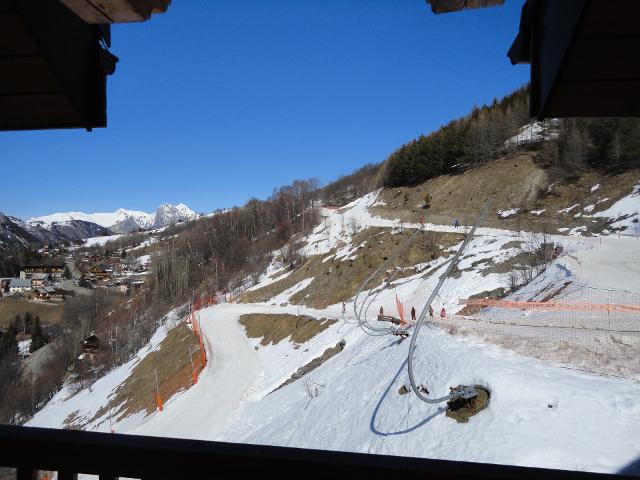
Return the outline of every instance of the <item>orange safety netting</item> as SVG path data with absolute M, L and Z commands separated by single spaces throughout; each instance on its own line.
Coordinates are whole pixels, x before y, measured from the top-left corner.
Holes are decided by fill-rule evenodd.
M 522 309 L 564 310 L 581 311 L 598 311 L 610 313 L 611 312 L 640 312 L 640 307 L 632 305 L 612 304 L 603 304 L 580 302 L 543 302 L 521 301 L 495 300 L 493 299 L 460 299 L 458 304 L 475 305 L 486 307 L 492 307 Z
M 404 307 L 402 303 L 399 299 L 396 292 L 396 304 L 399 315 L 401 325 L 405 324 L 404 315 Z

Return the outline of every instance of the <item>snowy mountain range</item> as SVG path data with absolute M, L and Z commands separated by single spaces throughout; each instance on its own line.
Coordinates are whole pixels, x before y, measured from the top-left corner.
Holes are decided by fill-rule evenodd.
M 69 220 L 51 223 L 47 225 L 38 223 L 31 224 L 15 217 L 7 216 L 0 212 L 0 251 L 12 249 L 19 246 L 27 247 L 34 243 L 54 243 L 71 242 L 88 238 L 113 234 L 110 230 L 95 223 L 82 220 Z
M 119 209 L 114 212 L 98 213 L 70 212 L 58 213 L 32 218 L 27 221 L 29 225 L 49 228 L 53 225 L 73 220 L 79 220 L 96 224 L 106 228 L 113 232 L 120 233 L 127 233 L 141 229 L 145 230 L 165 227 L 180 222 L 197 218 L 197 214 L 187 206 L 181 203 L 177 205 L 163 204 L 157 208 L 155 212 L 151 213 L 133 210 Z
M 110 235 L 114 233 L 129 233 L 135 231 L 156 229 L 172 225 L 179 222 L 191 220 L 199 217 L 196 213 L 184 204 L 173 205 L 169 204 L 163 204 L 152 213 L 122 209 L 108 213 L 94 213 L 74 212 L 56 213 L 44 216 L 32 218 L 26 221 L 0 213 L 0 251 L 6 251 L 21 246 L 25 247 L 35 243 L 58 243 L 81 240 L 89 238 Z

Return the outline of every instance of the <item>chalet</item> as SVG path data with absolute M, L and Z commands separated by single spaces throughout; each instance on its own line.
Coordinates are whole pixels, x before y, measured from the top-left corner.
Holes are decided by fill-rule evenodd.
M 103 347 L 102 343 L 98 337 L 94 333 L 81 342 L 83 353 L 83 359 L 93 360 L 96 355 L 100 355 L 103 351 Z
M 107 265 L 103 264 L 98 264 L 91 267 L 89 271 L 91 275 L 95 276 L 99 280 L 105 279 L 111 277 L 113 274 L 113 268 Z
M 29 277 L 34 274 L 38 274 L 43 273 L 49 274 L 52 278 L 57 279 L 61 279 L 64 274 L 64 265 L 25 265 L 21 272 L 21 276 Z
M 46 273 L 36 273 L 31 276 L 32 286 L 33 287 L 43 287 L 49 284 L 51 279 L 50 274 Z
M 9 283 L 9 293 L 13 294 L 22 293 L 26 291 L 30 291 L 32 287 L 32 283 L 30 279 L 16 278 L 12 278 Z
M 35 288 L 35 300 L 40 301 L 47 301 L 55 297 L 60 297 L 56 293 L 55 288 L 50 286 L 45 286 L 43 287 L 39 287 Z
M 127 281 L 119 281 L 118 283 L 117 281 L 115 287 L 117 292 L 120 293 L 124 294 L 128 293 L 129 287 L 129 282 Z

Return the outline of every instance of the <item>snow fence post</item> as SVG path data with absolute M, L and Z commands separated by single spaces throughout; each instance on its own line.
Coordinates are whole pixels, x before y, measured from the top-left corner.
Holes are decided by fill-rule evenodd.
M 159 389 L 157 373 L 157 369 L 154 368 L 155 379 L 156 387 L 156 401 L 157 407 L 159 411 L 163 411 L 163 405 L 162 400 L 159 393 Z

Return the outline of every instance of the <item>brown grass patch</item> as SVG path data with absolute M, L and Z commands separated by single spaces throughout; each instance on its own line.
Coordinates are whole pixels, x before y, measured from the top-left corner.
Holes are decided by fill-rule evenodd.
M 306 278 L 315 278 L 307 287 L 291 297 L 291 303 L 320 308 L 346 301 L 354 295 L 363 281 L 390 256 L 406 238 L 415 231 L 406 229 L 403 233 L 392 234 L 390 228 L 368 228 L 354 236 L 352 243 L 356 247 L 353 254 L 356 258 L 352 260 L 332 258 L 324 262 L 322 260 L 334 254 L 335 250 L 326 255 L 319 255 L 311 257 L 300 267 L 287 277 L 264 287 L 244 294 L 240 298 L 240 302 L 251 303 L 266 302 L 274 296 L 295 285 Z M 382 272 L 370 282 L 369 288 L 381 283 L 388 273 L 394 272 L 394 279 L 414 275 L 420 272 L 414 268 L 416 264 L 428 262 L 445 254 L 444 250 L 462 241 L 462 234 L 425 232 L 418 235 L 411 245 L 391 263 L 389 272 Z
M 113 417 L 119 419 L 123 418 L 137 412 L 144 411 L 147 415 L 156 410 L 155 389 L 155 371 L 157 371 L 160 396 L 164 402 L 180 391 L 189 388 L 192 384 L 192 378 L 191 361 L 189 357 L 189 347 L 191 347 L 194 365 L 199 354 L 199 345 L 196 337 L 186 324 L 181 322 L 168 333 L 165 339 L 161 342 L 157 351 L 152 352 L 133 368 L 130 376 L 116 389 L 116 394 L 111 403 Z M 108 405 L 98 411 L 95 418 L 99 418 L 107 413 Z
M 285 338 L 291 337 L 291 341 L 298 344 L 302 344 L 312 338 L 332 325 L 336 323 L 336 320 L 322 319 L 317 319 L 307 316 L 299 316 L 288 314 L 246 314 L 240 316 L 240 323 L 245 327 L 246 335 L 250 338 L 262 338 L 261 345 L 266 346 L 272 343 L 275 345 Z
M 485 220 L 483 226 L 520 230 L 557 232 L 557 228 L 587 226 L 587 232 L 601 231 L 605 226 L 603 219 L 573 217 L 588 205 L 596 204 L 598 200 L 608 197 L 607 201 L 599 203 L 594 211 L 603 210 L 619 199 L 629 194 L 640 179 L 640 170 L 636 169 L 613 175 L 606 175 L 596 171 L 587 171 L 577 178 L 557 182 L 549 176 L 549 170 L 538 165 L 537 152 L 526 152 L 501 158 L 479 167 L 470 169 L 459 175 L 446 175 L 431 179 L 415 187 L 401 187 L 384 190 L 380 198 L 386 204 L 370 207 L 371 213 L 387 219 L 399 219 L 404 222 L 416 222 L 423 216 L 426 222 L 451 225 L 456 218 L 463 224 L 471 225 L 490 194 L 494 196 L 493 211 L 520 208 L 518 213 L 505 219 L 490 213 Z M 431 207 L 425 210 L 421 208 L 426 193 L 431 196 Z M 567 213 L 557 212 L 574 204 L 579 206 Z M 598 182 L 601 188 L 591 193 L 591 189 Z M 546 210 L 538 216 L 530 211 Z
M 16 298 L 2 298 L 0 301 L 0 328 L 4 330 L 8 327 L 18 314 L 24 319 L 25 313 L 30 312 L 33 318 L 39 316 L 42 324 L 51 325 L 58 323 L 60 321 L 62 313 L 62 306 L 43 303 Z

